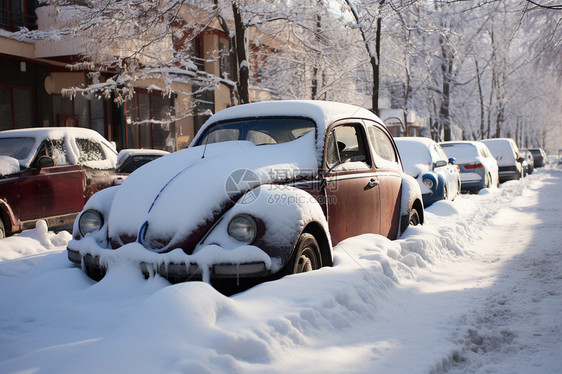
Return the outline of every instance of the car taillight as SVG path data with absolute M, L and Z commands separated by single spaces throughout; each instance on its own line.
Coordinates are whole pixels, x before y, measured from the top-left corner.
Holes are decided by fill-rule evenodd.
M 463 166 L 466 168 L 464 169 L 470 169 L 481 168 L 484 166 L 480 163 L 475 163 L 477 164 L 471 164 Z

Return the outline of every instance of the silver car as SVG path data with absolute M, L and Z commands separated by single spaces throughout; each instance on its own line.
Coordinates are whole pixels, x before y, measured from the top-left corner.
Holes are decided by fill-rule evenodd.
M 498 185 L 499 181 L 498 169 L 498 165 L 496 160 L 486 145 L 478 141 L 451 141 L 439 143 L 449 158 L 456 158 L 456 164 L 460 167 L 461 185 L 461 190 L 471 192 L 477 192 L 483 188 L 487 188 Z
M 482 141 L 488 148 L 497 161 L 499 170 L 499 182 L 502 183 L 509 180 L 517 180 L 524 176 L 524 172 L 522 164 L 523 160 L 520 155 L 518 147 L 513 139 L 509 138 L 496 138 L 492 139 L 487 139 Z

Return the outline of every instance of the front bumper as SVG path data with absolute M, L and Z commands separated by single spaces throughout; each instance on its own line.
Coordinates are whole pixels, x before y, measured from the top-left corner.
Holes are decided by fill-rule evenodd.
M 249 279 L 262 278 L 271 275 L 270 267 L 272 261 L 258 260 L 254 261 L 224 262 L 208 263 L 204 261 L 203 265 L 195 261 L 184 261 L 178 260 L 176 255 L 174 260 L 154 261 L 139 260 L 137 263 L 141 272 L 147 278 L 158 274 L 172 283 L 184 282 L 193 280 L 198 281 L 204 280 L 208 282 L 217 279 Z M 68 259 L 75 264 L 80 265 L 87 274 L 93 279 L 98 281 L 102 279 L 113 261 L 102 260 L 103 255 L 87 253 L 83 254 L 78 250 L 67 248 Z M 108 253 L 115 254 L 120 250 L 111 250 L 107 249 Z M 188 259 L 191 256 L 185 255 Z

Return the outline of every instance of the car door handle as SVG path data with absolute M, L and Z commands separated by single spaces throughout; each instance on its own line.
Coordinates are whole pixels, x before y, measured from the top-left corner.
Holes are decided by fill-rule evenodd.
M 379 185 L 379 181 L 373 178 L 368 182 L 368 183 L 366 187 L 365 188 L 365 189 L 369 189 L 375 187 Z

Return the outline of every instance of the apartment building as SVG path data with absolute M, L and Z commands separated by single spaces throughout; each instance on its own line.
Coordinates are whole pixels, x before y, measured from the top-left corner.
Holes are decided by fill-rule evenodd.
M 69 65 L 78 61 L 84 48 L 80 40 L 69 38 L 57 40 L 32 40 L 15 33 L 23 27 L 30 30 L 47 31 L 58 27 L 61 19 L 73 16 L 58 12 L 51 6 L 42 6 L 35 0 L 0 0 L 0 130 L 34 127 L 59 126 L 76 126 L 94 129 L 111 141 L 115 142 L 118 148 L 151 148 L 173 151 L 187 147 L 207 116 L 187 116 L 193 105 L 198 112 L 206 110 L 213 112 L 223 109 L 230 105 L 232 87 L 227 82 L 220 83 L 210 90 L 205 90 L 195 95 L 183 95 L 178 92 L 198 92 L 199 87 L 193 82 L 173 82 L 171 95 L 163 95 L 156 87 L 162 86 L 155 81 L 135 81 L 133 98 L 118 106 L 112 98 L 78 94 L 74 96 L 63 95 L 63 89 L 86 86 L 92 82 L 87 70 L 72 70 Z M 223 58 L 216 58 L 217 52 L 223 50 L 228 44 L 227 35 L 216 25 L 211 24 L 191 42 L 199 70 L 221 77 L 230 64 Z M 66 12 L 78 11 L 81 2 L 76 1 L 76 6 Z

